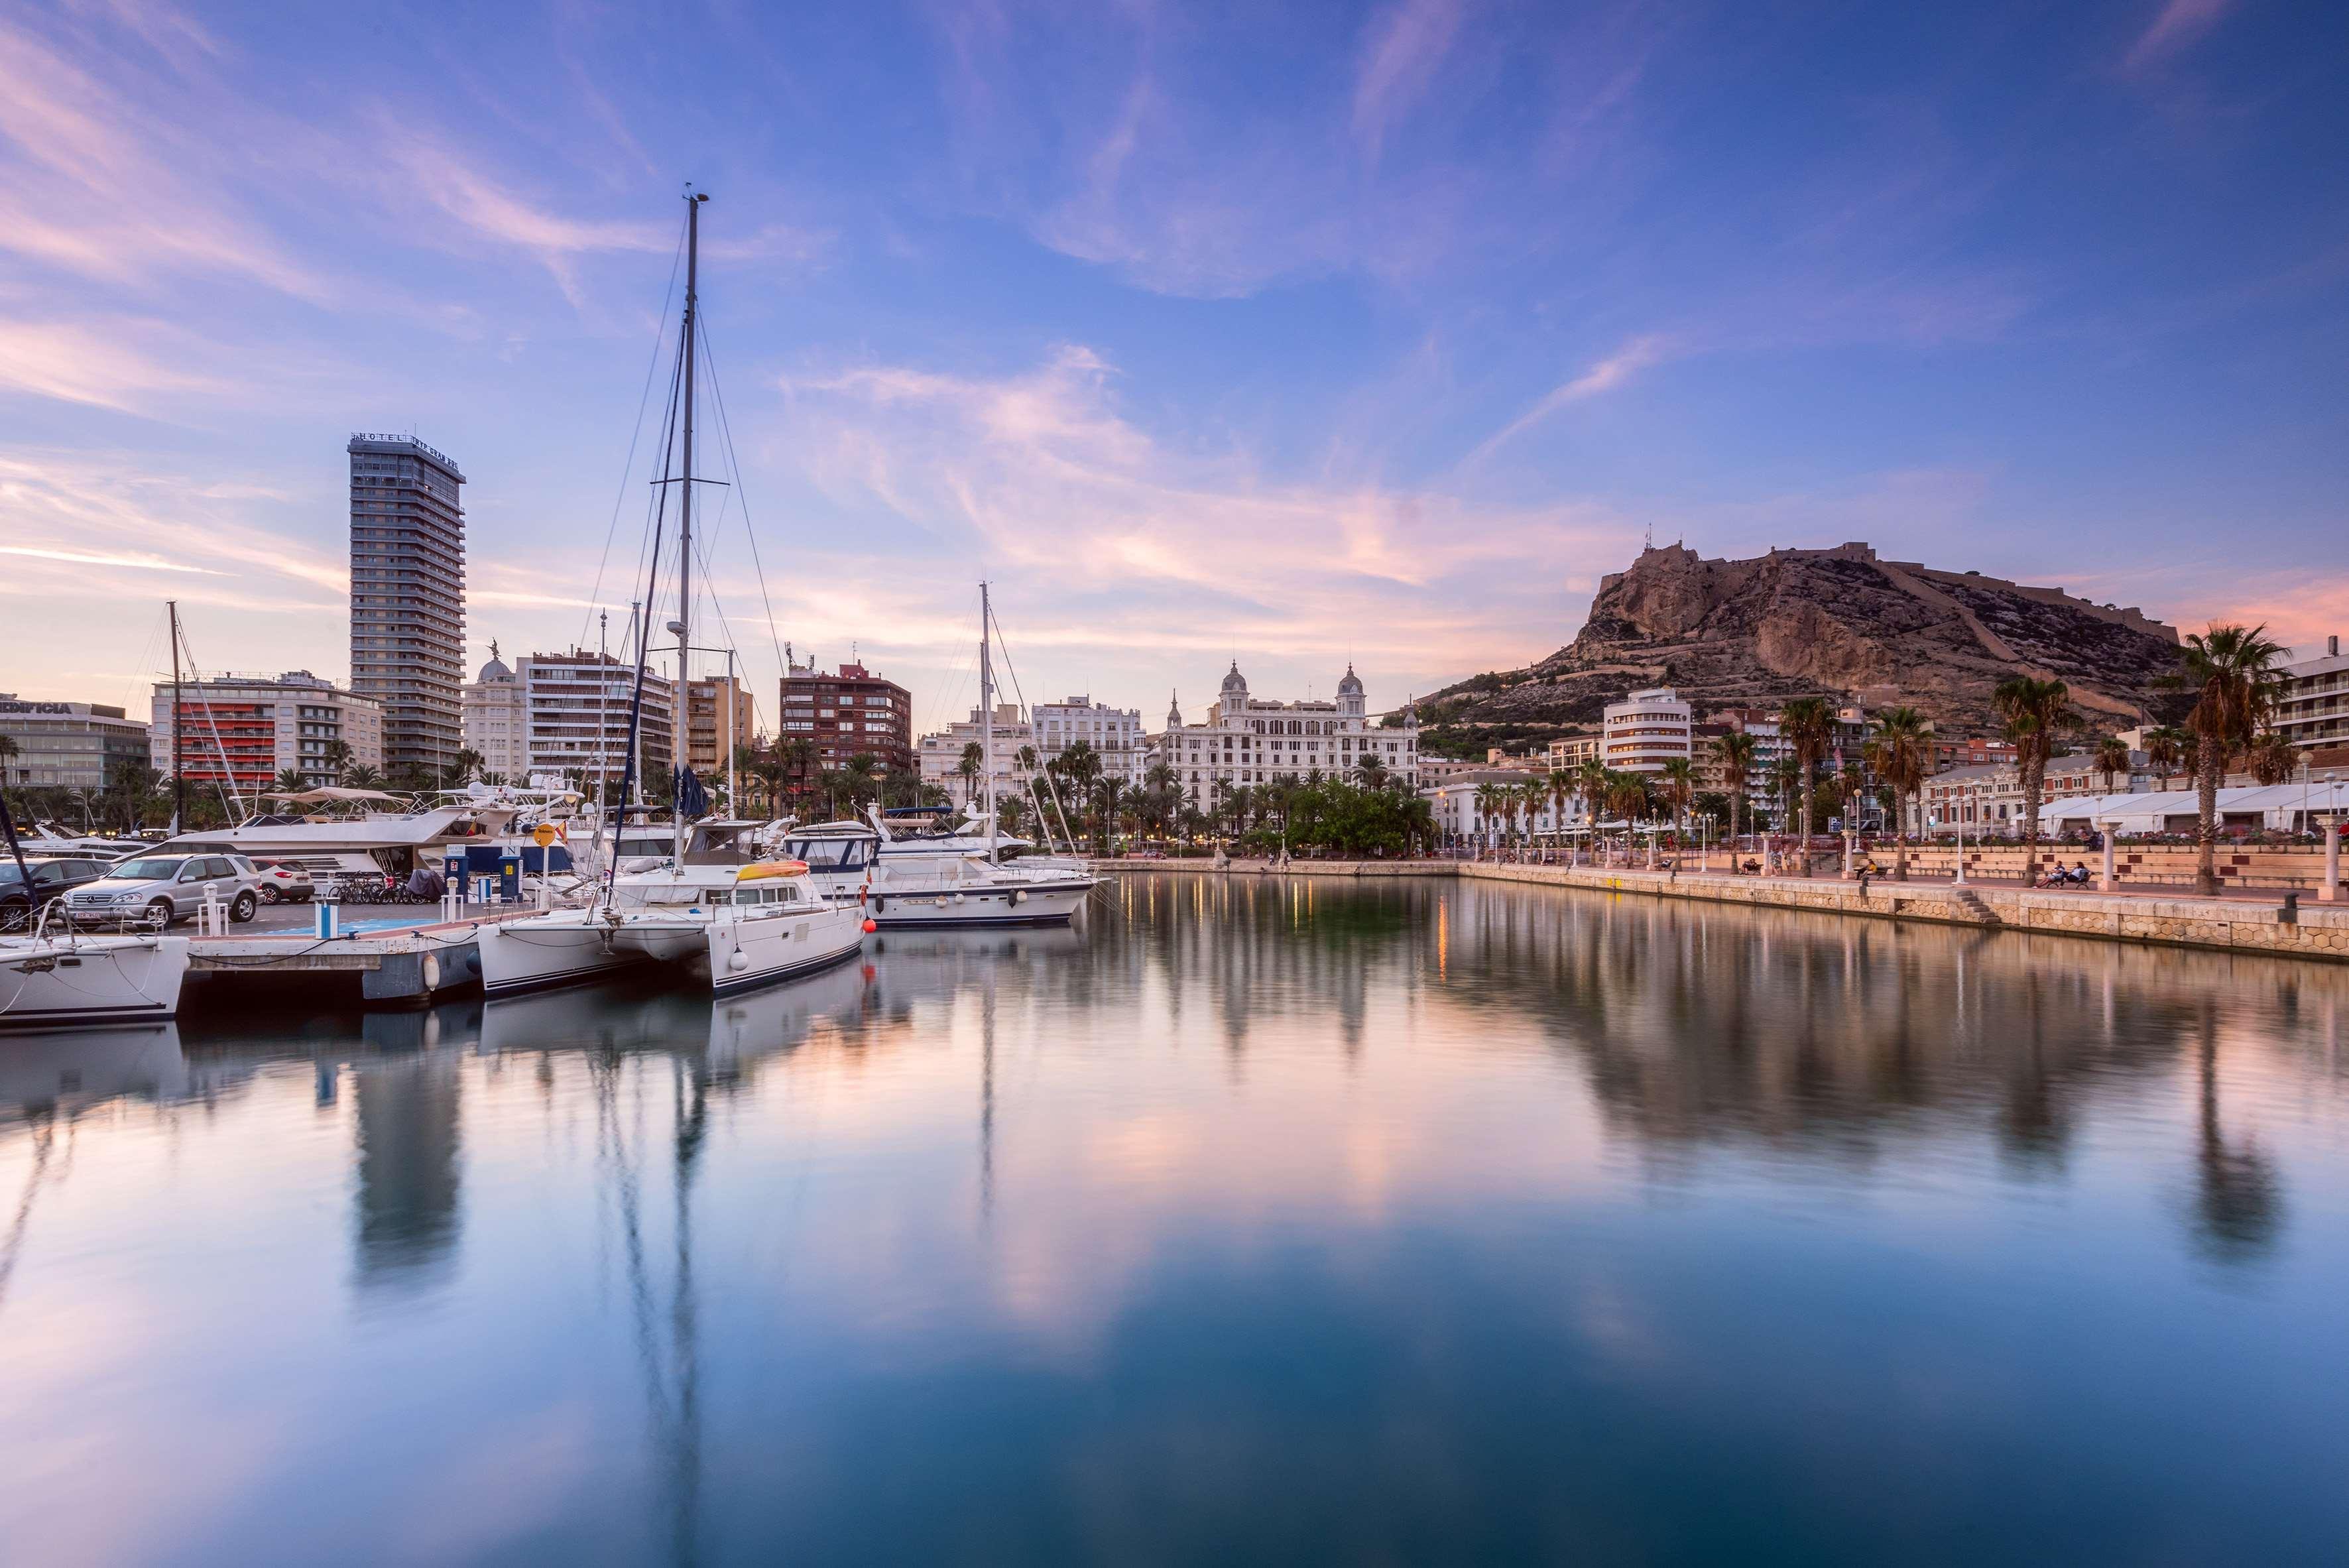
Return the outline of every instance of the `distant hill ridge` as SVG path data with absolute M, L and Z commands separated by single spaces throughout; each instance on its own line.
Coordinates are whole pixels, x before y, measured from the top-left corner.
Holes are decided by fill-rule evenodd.
M 2066 681 L 2075 705 L 2099 723 L 2122 728 L 2155 715 L 2164 695 L 2158 682 L 2178 667 L 2178 632 L 2137 608 L 2095 603 L 2054 588 L 1881 559 L 1868 543 L 1851 542 L 1828 550 L 1775 550 L 1758 559 L 1707 561 L 1682 545 L 1646 549 L 1628 571 L 1604 576 L 1585 625 L 1570 645 L 1498 684 L 1485 676 L 1433 694 L 1438 723 L 1499 726 L 1595 724 L 1604 705 L 1635 686 L 1672 685 L 1702 713 L 1731 706 L 1774 706 L 1795 695 L 1839 694 L 1879 707 L 1899 701 L 1918 707 L 1947 732 L 1994 727 L 1992 695 L 1999 683 L 2019 673 Z

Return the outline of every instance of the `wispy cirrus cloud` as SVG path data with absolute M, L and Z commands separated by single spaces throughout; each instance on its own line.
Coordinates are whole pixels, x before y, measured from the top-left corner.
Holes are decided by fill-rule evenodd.
M 2212 30 L 2230 6 L 2233 0 L 2163 0 L 2160 9 L 2146 30 L 2138 36 L 2124 58 L 2125 69 L 2141 70 L 2170 57 Z
M 1630 339 L 1611 353 L 1551 390 L 1515 419 L 1475 448 L 1464 460 L 1469 466 L 1484 460 L 1504 445 L 1567 407 L 1619 387 L 1641 371 L 1667 357 L 1671 341 L 1661 335 L 1646 335 Z
M 1091 628 L 1127 661 L 1173 667 L 1207 649 L 1242 648 L 1260 658 L 1308 661 L 1315 649 L 1360 648 L 1367 664 L 1382 664 L 1391 697 L 1554 635 L 1568 593 L 1566 578 L 1614 558 L 1636 530 L 1606 507 L 1567 500 L 1529 508 L 1482 503 L 1450 492 L 1331 474 L 1309 480 L 1267 476 L 1247 451 L 1166 445 L 1121 408 L 1116 368 L 1091 347 L 1064 344 L 1037 365 L 1002 376 L 971 376 L 898 365 L 866 365 L 792 378 L 784 452 L 842 509 L 876 505 L 917 526 L 939 551 L 963 555 L 1005 582 L 1004 600 L 1075 603 L 1096 595 L 1116 623 Z M 1551 562 L 1544 573 L 1501 573 L 1503 562 Z
M 1429 92 L 1448 55 L 1463 21 L 1464 0 L 1402 0 L 1372 19 L 1365 29 L 1360 65 L 1352 96 L 1351 124 L 1354 136 L 1370 162 L 1377 163 L 1390 131 Z
M 148 284 L 172 271 L 235 275 L 307 300 L 324 299 L 330 284 L 253 219 L 229 189 L 219 143 L 170 111 L 206 94 L 111 57 L 116 80 L 103 81 L 82 63 L 94 57 L 88 47 L 69 49 L 24 26 L 0 22 L 0 248 L 34 263 L 113 283 Z

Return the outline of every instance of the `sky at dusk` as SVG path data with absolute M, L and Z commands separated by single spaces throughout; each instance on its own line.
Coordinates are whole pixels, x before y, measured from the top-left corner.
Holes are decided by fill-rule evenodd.
M 203 6 L 59 0 L 0 12 L 0 690 L 136 704 L 161 655 L 161 601 L 177 594 L 205 666 L 347 674 L 347 437 L 412 429 L 467 473 L 470 659 L 591 642 L 596 603 L 625 609 L 644 512 L 644 455 L 626 464 L 676 257 L 686 180 L 705 189 L 703 302 L 741 482 L 709 522 L 719 602 L 771 718 L 779 639 L 831 665 L 852 651 L 914 689 L 920 728 L 969 706 L 977 580 L 988 577 L 1029 696 L 1088 692 L 1160 719 L 1172 688 L 1195 720 L 1235 656 L 1260 696 L 1328 696 L 1350 656 L 1377 706 L 1554 651 L 1648 531 L 1716 556 L 1867 539 L 1889 555 L 2065 586 L 2178 621 L 2257 617 L 2293 644 L 2349 628 L 2349 8 L 2266 0 L 2097 0 L 2020 4 L 1110 4 Z

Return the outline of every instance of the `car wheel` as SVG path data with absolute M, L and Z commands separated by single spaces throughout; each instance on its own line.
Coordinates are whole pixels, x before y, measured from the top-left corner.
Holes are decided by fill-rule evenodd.
M 148 904 L 145 911 L 147 922 L 159 929 L 168 929 L 176 917 L 176 909 L 169 898 L 157 898 Z
M 244 923 L 254 919 L 258 906 L 258 900 L 252 890 L 244 890 L 236 895 L 230 906 L 230 918 L 233 923 Z
M 0 904 L 0 930 L 12 932 L 25 930 L 31 923 L 31 906 L 28 903 L 12 901 L 5 904 Z
M 274 885 L 264 884 L 259 891 L 260 903 L 274 905 L 279 903 L 282 895 Z

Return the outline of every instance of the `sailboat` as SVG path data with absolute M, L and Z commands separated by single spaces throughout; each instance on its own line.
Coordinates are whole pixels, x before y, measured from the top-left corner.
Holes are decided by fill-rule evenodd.
M 736 861 L 688 853 L 689 819 L 707 809 L 706 797 L 686 766 L 689 703 L 675 702 L 671 841 L 666 862 L 623 873 L 616 854 L 592 904 L 530 916 L 484 928 L 478 944 L 484 989 L 490 995 L 589 980 L 643 965 L 674 965 L 706 971 L 711 994 L 728 995 L 805 974 L 844 959 L 860 947 L 865 921 L 855 906 L 824 900 L 802 863 L 789 860 Z M 707 194 L 688 191 L 687 282 L 677 384 L 681 397 L 678 619 L 674 622 L 680 683 L 688 673 L 691 637 L 698 214 Z M 637 657 L 621 796 L 625 800 L 634 781 L 653 594 L 648 593 L 636 642 Z M 657 520 L 651 558 L 656 574 L 661 559 Z
M 980 583 L 981 638 L 979 651 L 982 790 L 978 820 L 956 834 L 910 840 L 895 839 L 877 811 L 869 824 L 834 821 L 792 831 L 784 851 L 810 865 L 818 886 L 832 899 L 858 901 L 879 927 L 1019 925 L 1066 923 L 1083 906 L 1098 880 L 1081 862 L 1003 858 L 1007 842 L 1000 831 L 994 771 L 992 623 L 987 583 Z

